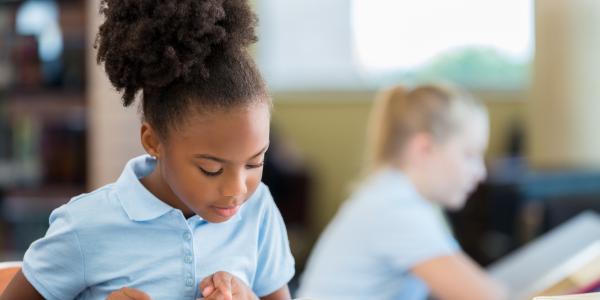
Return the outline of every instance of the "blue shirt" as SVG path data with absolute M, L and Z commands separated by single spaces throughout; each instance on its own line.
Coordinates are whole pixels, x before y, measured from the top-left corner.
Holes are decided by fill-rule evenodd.
M 299 296 L 327 300 L 357 300 L 372 299 L 385 300 L 398 299 L 407 300 L 426 299 L 428 292 L 425 283 L 410 272 L 411 268 L 420 263 L 436 257 L 456 253 L 459 248 L 439 212 L 438 208 L 421 197 L 408 179 L 399 170 L 385 169 L 374 175 L 361 186 L 343 206 L 321 236 L 310 257 L 300 283 Z
M 32 244 L 25 254 L 22 271 L 28 280 L 44 298 L 51 300 L 84 299 L 105 299 L 109 293 L 125 286 L 136 288 L 148 293 L 154 300 L 171 299 L 175 300 L 194 299 L 200 296 L 198 285 L 203 278 L 217 271 L 227 271 L 239 277 L 259 296 L 267 295 L 284 286 L 294 275 L 294 261 L 289 249 L 288 240 L 284 224 L 267 187 L 262 183 L 233 218 L 223 223 L 209 223 L 196 215 L 186 220 L 181 211 L 166 204 L 149 192 L 138 179 L 153 171 L 156 162 L 147 155 L 130 160 L 117 182 L 105 186 L 93 192 L 76 197 L 68 203 L 54 210 L 50 216 L 50 226 L 45 236 Z

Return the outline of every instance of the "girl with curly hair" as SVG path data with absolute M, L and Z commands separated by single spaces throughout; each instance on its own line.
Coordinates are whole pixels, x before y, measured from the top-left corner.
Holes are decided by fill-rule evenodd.
M 106 16 L 96 39 L 98 64 L 102 63 L 111 82 L 122 95 L 123 106 L 131 106 L 139 94 L 142 114 L 140 140 L 148 155 L 130 159 L 118 180 L 95 191 L 78 196 L 52 212 L 47 235 L 31 244 L 24 257 L 22 271 L 17 274 L 0 299 L 48 299 L 55 300 L 78 299 L 174 299 L 289 299 L 288 282 L 294 274 L 294 261 L 291 255 L 284 223 L 267 187 L 261 183 L 263 160 L 268 147 L 271 100 L 264 82 L 246 47 L 256 41 L 255 31 L 256 18 L 245 0 L 102 0 L 100 12 Z

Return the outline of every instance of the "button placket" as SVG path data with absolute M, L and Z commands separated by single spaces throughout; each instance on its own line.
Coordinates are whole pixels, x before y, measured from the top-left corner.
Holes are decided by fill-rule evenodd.
M 184 242 L 182 254 L 183 254 L 184 272 L 183 281 L 186 296 L 195 296 L 195 286 L 194 267 L 193 242 L 193 238 L 192 234 L 189 228 L 181 234 Z
M 186 280 L 186 286 L 191 287 L 192 287 L 194 282 L 193 279 L 194 278 L 188 277 Z

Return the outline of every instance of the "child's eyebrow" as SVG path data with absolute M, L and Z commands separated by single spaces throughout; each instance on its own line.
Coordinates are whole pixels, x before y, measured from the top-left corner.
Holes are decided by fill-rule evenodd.
M 230 161 L 225 159 L 214 156 L 207 154 L 197 154 L 193 156 L 196 158 L 198 158 L 212 160 L 221 163 L 229 163 Z M 248 159 L 249 160 L 253 159 L 259 156 L 265 152 L 266 152 L 269 146 L 269 144 L 267 144 L 263 149 Z

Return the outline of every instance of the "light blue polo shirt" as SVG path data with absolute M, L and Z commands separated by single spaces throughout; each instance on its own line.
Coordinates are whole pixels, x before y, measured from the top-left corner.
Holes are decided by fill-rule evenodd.
M 367 299 L 390 300 L 423 300 L 427 298 L 428 290 L 424 282 L 410 272 L 411 268 L 420 263 L 441 256 L 456 253 L 460 248 L 449 230 L 437 207 L 420 196 L 406 176 L 398 170 L 384 169 L 374 175 L 363 184 L 343 206 L 321 236 L 309 259 L 304 273 L 302 274 L 298 296 L 324 300 L 363 300 Z
M 88 194 L 81 195 L 53 211 L 50 217 L 50 226 L 45 236 L 32 244 L 25 254 L 23 261 L 23 274 L 44 298 L 51 300 L 84 299 L 105 299 L 109 293 L 125 286 L 136 288 L 148 293 L 154 300 L 171 299 L 175 300 L 194 299 L 200 296 L 198 285 L 203 278 L 217 271 L 227 271 L 239 277 L 259 296 L 267 295 L 287 284 L 294 274 L 294 261 L 290 251 L 285 226 L 267 187 L 261 183 L 255 192 L 233 218 L 223 223 L 209 223 L 196 215 L 186 220 L 180 210 L 171 207 L 154 196 L 138 180 L 152 171 L 156 162 L 148 156 L 140 156 L 128 162 L 122 174 L 117 181 Z

